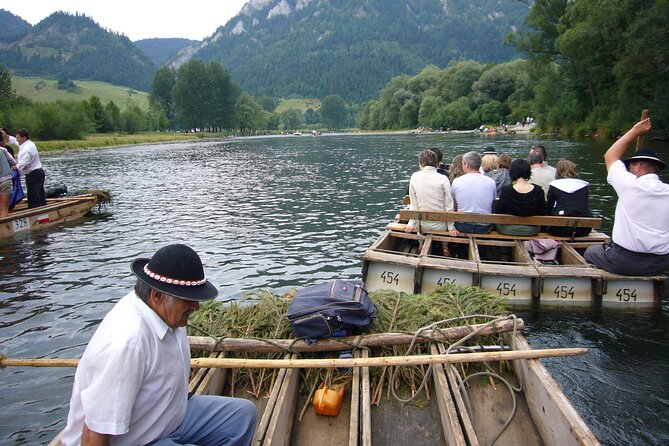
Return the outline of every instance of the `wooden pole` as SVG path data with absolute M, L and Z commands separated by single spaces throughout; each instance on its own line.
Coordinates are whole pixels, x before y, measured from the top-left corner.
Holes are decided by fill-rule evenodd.
M 199 337 L 189 336 L 189 342 L 192 350 L 221 351 L 257 353 L 290 352 L 316 352 L 350 350 L 354 346 L 372 348 L 393 345 L 410 345 L 414 335 L 403 333 L 380 333 L 378 334 L 369 334 L 359 337 L 328 338 L 320 340 L 312 345 L 302 340 L 286 339 L 272 339 L 267 342 L 259 339 L 235 338 L 224 338 L 220 342 L 210 337 Z M 434 333 L 432 340 L 427 336 L 431 334 L 426 331 L 423 336 L 417 339 L 417 343 L 425 343 L 431 340 L 439 342 L 451 339 L 460 339 L 471 333 L 472 329 L 479 329 L 482 325 L 462 326 L 446 328 Z M 505 320 L 496 325 L 484 328 L 478 335 L 487 336 L 500 333 L 513 332 L 514 324 L 512 320 Z M 524 327 L 523 319 L 517 319 L 516 330 L 522 331 Z
M 473 362 L 504 361 L 523 359 L 535 359 L 548 357 L 571 356 L 583 355 L 588 352 L 586 348 L 560 348 L 556 349 L 541 349 L 531 350 L 452 354 L 448 355 L 426 355 L 330 359 L 280 359 L 276 360 L 262 359 L 222 358 L 199 358 L 191 359 L 191 368 L 229 368 L 233 369 L 248 368 L 288 369 L 305 368 L 338 368 L 361 367 L 394 366 L 410 366 L 424 364 L 464 363 Z M 16 359 L 0 358 L 0 367 L 12 366 L 21 367 L 77 367 L 78 359 Z
M 637 151 L 643 147 L 645 135 L 638 135 L 636 145 L 636 149 Z M 649 117 L 649 110 L 645 108 L 642 112 L 641 117 L 641 121 Z

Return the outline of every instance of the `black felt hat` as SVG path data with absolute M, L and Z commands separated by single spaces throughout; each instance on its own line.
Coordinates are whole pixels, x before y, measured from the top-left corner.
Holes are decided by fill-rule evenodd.
M 650 149 L 642 148 L 637 150 L 633 156 L 623 161 L 627 168 L 629 169 L 629 163 L 636 161 L 646 161 L 651 162 L 657 165 L 660 170 L 666 168 L 666 164 L 658 157 L 657 153 Z
M 193 301 L 203 301 L 215 298 L 218 294 L 217 288 L 206 279 L 200 256 L 191 248 L 182 244 L 173 244 L 164 247 L 157 251 L 151 259 L 145 258 L 135 259 L 131 264 L 131 270 L 140 280 L 158 291 L 183 299 Z
M 497 155 L 497 153 L 494 147 L 490 146 L 488 146 L 484 149 L 483 154 L 484 155 Z

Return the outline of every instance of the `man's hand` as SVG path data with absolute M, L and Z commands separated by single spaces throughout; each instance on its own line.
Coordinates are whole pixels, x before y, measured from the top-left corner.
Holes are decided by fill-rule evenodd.
M 613 163 L 621 159 L 627 148 L 636 138 L 638 136 L 647 133 L 651 128 L 651 122 L 649 117 L 640 121 L 636 124 L 626 133 L 613 144 L 607 151 L 604 156 L 605 165 L 608 171 Z
M 407 225 L 405 228 L 405 233 L 415 232 L 414 231 L 414 226 L 412 225 Z
M 636 123 L 630 131 L 635 133 L 634 137 L 644 134 L 648 133 L 648 132 L 651 128 L 651 123 L 650 118 L 647 118 L 637 123 Z

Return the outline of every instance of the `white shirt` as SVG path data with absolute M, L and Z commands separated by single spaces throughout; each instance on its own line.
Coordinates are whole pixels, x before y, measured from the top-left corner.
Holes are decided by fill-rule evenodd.
M 640 177 L 628 172 L 623 162 L 617 159 L 610 167 L 607 178 L 608 183 L 612 185 L 619 197 L 616 207 L 612 238 L 615 243 L 629 250 L 641 253 L 650 253 L 662 255 L 669 254 L 669 185 L 662 182 L 656 174 L 647 174 Z
M 452 185 L 452 194 L 457 206 L 457 212 L 486 213 L 492 213 L 492 206 L 496 193 L 496 185 L 494 180 L 487 176 L 479 173 L 468 173 L 455 179 Z
M 88 344 L 76 371 L 67 424 L 61 440 L 67 446 L 80 444 L 84 420 L 89 429 L 100 434 L 111 434 L 111 445 L 140 445 L 149 443 L 169 434 L 179 426 L 185 416 L 188 390 L 187 386 L 190 367 L 190 352 L 185 328 L 172 329 L 132 291 L 118 302 L 105 317 Z
M 437 172 L 437 168 L 432 166 L 425 166 L 419 171 L 413 173 L 410 180 L 409 188 L 409 192 L 411 200 L 410 209 L 415 210 L 454 211 L 450 185 L 448 177 Z M 452 222 L 444 223 L 446 222 L 428 221 L 421 221 L 421 227 L 430 230 L 453 230 L 454 226 Z M 411 220 L 408 226 L 415 226 L 415 221 Z
M 18 168 L 22 175 L 26 175 L 33 171 L 42 167 L 42 166 L 37 149 L 34 143 L 29 139 L 19 146 L 18 161 Z

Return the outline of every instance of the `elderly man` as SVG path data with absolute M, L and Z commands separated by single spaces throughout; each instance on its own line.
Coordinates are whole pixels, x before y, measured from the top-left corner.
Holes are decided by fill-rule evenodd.
M 465 174 L 455 179 L 452 184 L 451 188 L 456 210 L 460 212 L 481 213 L 491 213 L 493 203 L 496 193 L 496 185 L 494 180 L 480 173 L 481 161 L 481 156 L 477 153 L 472 151 L 463 155 L 462 163 Z M 468 233 L 487 233 L 491 231 L 492 225 L 488 224 L 455 222 L 455 227 L 458 231 Z
M 622 156 L 629 145 L 640 135 L 647 133 L 651 127 L 650 118 L 639 122 L 608 149 L 604 156 L 604 160 L 608 173 L 607 180 L 613 187 L 618 196 L 612 236 L 612 240 L 604 244 L 589 247 L 584 254 L 585 259 L 598 267 L 617 274 L 628 275 L 653 275 L 662 274 L 669 265 L 669 186 L 659 179 L 658 172 L 667 166 L 651 149 L 641 149 L 625 161 L 621 161 Z
M 25 175 L 28 203 L 28 208 L 32 208 L 47 205 L 44 187 L 45 176 L 37 149 L 36 145 L 30 140 L 28 132 L 24 127 L 16 131 L 16 138 L 19 144 L 18 163 L 18 168 L 21 174 Z
M 214 445 L 250 445 L 254 433 L 256 418 L 256 406 L 247 400 L 212 396 L 194 396 L 188 399 L 188 379 L 190 367 L 190 353 L 185 327 L 190 315 L 199 308 L 199 302 L 215 298 L 218 290 L 206 279 L 200 258 L 191 248 L 180 243 L 161 248 L 151 259 L 139 258 L 132 262 L 131 268 L 137 279 L 134 290 L 121 299 L 105 317 L 86 348 L 76 372 L 67 424 L 61 440 L 66 445 L 176 445 L 181 444 Z

